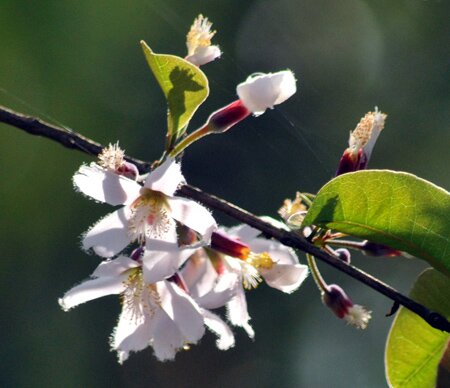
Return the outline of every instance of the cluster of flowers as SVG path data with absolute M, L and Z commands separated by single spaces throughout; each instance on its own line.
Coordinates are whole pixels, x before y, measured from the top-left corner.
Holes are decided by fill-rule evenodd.
M 224 132 L 250 115 L 257 116 L 290 98 L 296 91 L 296 81 L 292 72 L 288 70 L 275 73 L 253 75 L 236 87 L 237 100 L 211 114 L 205 125 L 183 138 L 164 154 L 164 159 L 148 174 L 140 175 L 137 167 L 124 159 L 124 152 L 116 145 L 111 145 L 103 150 L 97 163 L 81 166 L 72 179 L 76 189 L 96 201 L 122 207 L 100 220 L 83 235 L 83 249 L 93 252 L 104 259 L 87 280 L 69 290 L 58 302 L 65 311 L 83 303 L 110 294 L 120 295 L 122 311 L 111 338 L 111 346 L 121 363 L 128 358 L 130 353 L 151 346 L 158 360 L 173 360 L 177 351 L 199 342 L 208 327 L 217 337 L 217 348 L 225 350 L 235 345 L 234 335 L 228 323 L 218 314 L 211 311 L 225 307 L 228 322 L 245 330 L 250 337 L 254 337 L 244 291 L 255 288 L 263 281 L 270 286 L 288 294 L 295 291 L 308 275 L 308 266 L 300 264 L 294 251 L 277 242 L 260 236 L 260 232 L 246 225 L 229 228 L 219 227 L 208 210 L 196 202 L 176 195 L 177 188 L 184 183 L 179 156 L 191 143 L 208 134 Z M 332 254 L 348 262 L 350 258 L 349 248 L 355 248 L 372 255 L 398 255 L 402 253 L 388 247 L 366 241 L 360 242 L 339 240 L 342 235 L 325 231 L 316 231 L 300 226 L 314 196 L 298 193 L 295 201 L 287 200 L 279 211 L 284 223 L 266 218 L 277 226 L 296 231 Z M 336 175 L 365 169 L 377 138 L 383 128 L 386 115 L 376 110 L 364 116 L 350 136 L 349 144 L 339 163 Z M 353 303 L 342 288 L 334 284 L 328 285 L 321 276 L 313 257 L 307 255 L 309 267 L 321 293 L 323 303 L 339 317 L 358 328 L 366 328 L 372 314 L 361 306 Z M 199 67 L 221 56 L 220 48 L 211 45 L 211 39 L 215 34 L 208 19 L 200 15 L 194 22 L 187 36 L 188 55 L 184 59 Z M 330 248 L 334 244 L 341 248 Z
M 121 364 L 131 353 L 151 346 L 158 360 L 173 360 L 177 351 L 198 342 L 205 333 L 205 326 L 217 335 L 217 347 L 224 350 L 233 346 L 235 341 L 231 328 L 222 317 L 210 310 L 226 307 L 228 323 L 243 328 L 252 339 L 255 334 L 250 324 L 244 289 L 256 288 L 263 280 L 272 287 L 290 294 L 299 287 L 308 274 L 308 266 L 300 264 L 294 251 L 275 241 L 260 237 L 260 232 L 246 225 L 242 225 L 229 229 L 219 227 L 208 210 L 196 202 L 175 195 L 178 187 L 185 182 L 179 161 L 172 155 L 147 175 L 141 176 L 136 166 L 124 160 L 124 152 L 116 145 L 109 145 L 99 156 L 99 162 L 81 166 L 73 178 L 75 188 L 96 201 L 122 207 L 100 220 L 83 235 L 82 247 L 104 259 L 88 279 L 69 290 L 58 302 L 65 311 L 85 302 L 111 294 L 120 295 L 122 311 L 111 338 L 111 348 L 117 352 Z M 296 90 L 296 81 L 291 71 L 283 71 L 273 74 L 262 74 L 251 77 L 237 87 L 238 100 L 211 115 L 205 127 L 212 133 L 222 132 L 251 114 L 256 116 L 293 95 Z M 212 34 L 208 20 L 199 15 L 188 35 L 188 55 L 186 59 L 199 66 L 219 56 L 221 50 L 209 44 Z

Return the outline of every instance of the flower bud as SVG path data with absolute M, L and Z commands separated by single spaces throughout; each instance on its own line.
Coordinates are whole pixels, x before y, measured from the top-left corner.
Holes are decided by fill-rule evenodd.
M 252 113 L 243 105 L 242 101 L 238 100 L 216 111 L 211 114 L 208 120 L 208 131 L 212 133 L 222 133 L 226 131 L 236 124 L 244 119 Z
M 388 256 L 392 257 L 397 256 L 401 256 L 402 252 L 385 245 L 376 243 L 366 240 L 364 241 L 363 241 L 360 248 L 363 252 L 365 254 L 371 256 Z
M 256 116 L 263 114 L 267 108 L 273 108 L 274 105 L 280 104 L 292 96 L 296 91 L 296 80 L 293 73 L 289 70 L 285 70 L 276 73 L 260 74 L 253 75 L 247 78 L 247 80 L 237 86 L 237 93 L 244 106 Z
M 248 245 L 242 242 L 237 239 L 231 237 L 220 231 L 213 231 L 211 238 L 211 249 L 227 255 L 232 257 L 239 258 L 244 260 L 247 259 L 250 253 L 250 249 Z
M 342 288 L 335 284 L 327 285 L 327 289 L 322 292 L 322 300 L 325 305 L 331 309 L 338 318 L 343 319 L 348 323 L 359 329 L 364 329 L 366 328 L 371 317 L 371 312 L 366 310 L 363 306 L 353 304 L 352 300 L 347 295 Z
M 335 255 L 341 260 L 349 264 L 351 263 L 351 255 L 348 249 L 344 248 L 339 248 L 335 250 L 334 251 Z
M 373 148 L 380 133 L 384 126 L 387 115 L 379 111 L 376 106 L 374 112 L 368 112 L 360 121 L 353 132 L 350 132 L 349 143 L 349 147 L 345 150 L 338 167 L 336 174 L 336 176 L 346 173 L 365 169 L 370 158 Z

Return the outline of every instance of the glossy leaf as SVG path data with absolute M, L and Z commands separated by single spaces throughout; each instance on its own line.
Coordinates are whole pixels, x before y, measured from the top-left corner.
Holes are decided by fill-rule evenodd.
M 141 45 L 147 61 L 161 88 L 166 98 L 168 106 L 168 134 L 169 143 L 174 142 L 184 134 L 187 125 L 197 109 L 205 100 L 209 93 L 208 80 L 204 73 L 196 66 L 178 56 L 163 54 L 155 54 L 145 42 L 141 40 Z
M 342 175 L 337 177 L 324 186 L 319 192 L 303 223 L 303 227 L 314 224 L 392 247 L 428 261 L 432 265 L 449 276 L 450 272 L 450 194 L 445 190 L 429 182 L 408 173 L 383 170 L 367 170 Z
M 397 314 L 390 331 L 386 345 L 385 364 L 388 383 L 393 387 L 424 388 L 435 387 L 438 373 L 438 366 L 441 362 L 441 369 L 449 368 L 442 363 L 447 361 L 442 357 L 448 345 L 450 334 L 433 328 L 417 315 L 402 307 Z M 419 276 L 410 295 L 414 299 L 429 308 L 442 314 L 448 319 L 450 318 L 450 279 L 434 269 L 428 269 Z

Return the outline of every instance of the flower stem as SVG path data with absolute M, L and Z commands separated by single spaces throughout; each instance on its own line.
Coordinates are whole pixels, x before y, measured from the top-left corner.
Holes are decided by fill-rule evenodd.
M 327 284 L 324 280 L 317 266 L 317 264 L 313 256 L 307 253 L 306 255 L 307 261 L 311 271 L 311 273 L 316 284 L 319 290 L 319 291 L 324 292 L 327 290 Z
M 196 130 L 187 136 L 181 141 L 177 144 L 175 146 L 170 152 L 169 155 L 172 158 L 174 158 L 180 154 L 190 145 L 196 141 L 210 133 L 208 124 L 205 124 L 204 126 Z

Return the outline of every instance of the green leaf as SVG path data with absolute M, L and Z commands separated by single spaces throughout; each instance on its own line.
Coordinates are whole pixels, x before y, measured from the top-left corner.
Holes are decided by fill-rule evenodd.
M 407 309 L 402 307 L 399 311 L 393 323 L 386 343 L 385 362 L 386 374 L 388 381 L 392 387 L 424 388 L 436 386 L 439 363 L 448 345 L 450 334 L 433 328 L 421 318 Z M 450 279 L 444 275 L 433 269 L 428 269 L 419 276 L 410 295 L 414 299 L 430 309 L 438 312 L 448 319 L 450 318 Z
M 196 66 L 180 57 L 172 55 L 160 54 L 155 54 L 145 42 L 141 40 L 141 45 L 146 59 L 162 90 L 166 98 L 168 106 L 168 130 L 167 135 L 169 144 L 173 144 L 178 139 L 182 136 L 186 129 L 188 123 L 198 108 L 205 100 L 209 93 L 209 89 L 208 80 L 205 74 Z
M 450 276 L 450 194 L 445 190 L 412 174 L 383 170 L 369 170 L 340 175 L 328 183 L 318 193 L 302 225 L 307 226 L 313 224 L 386 245 L 426 260 L 437 269 Z

